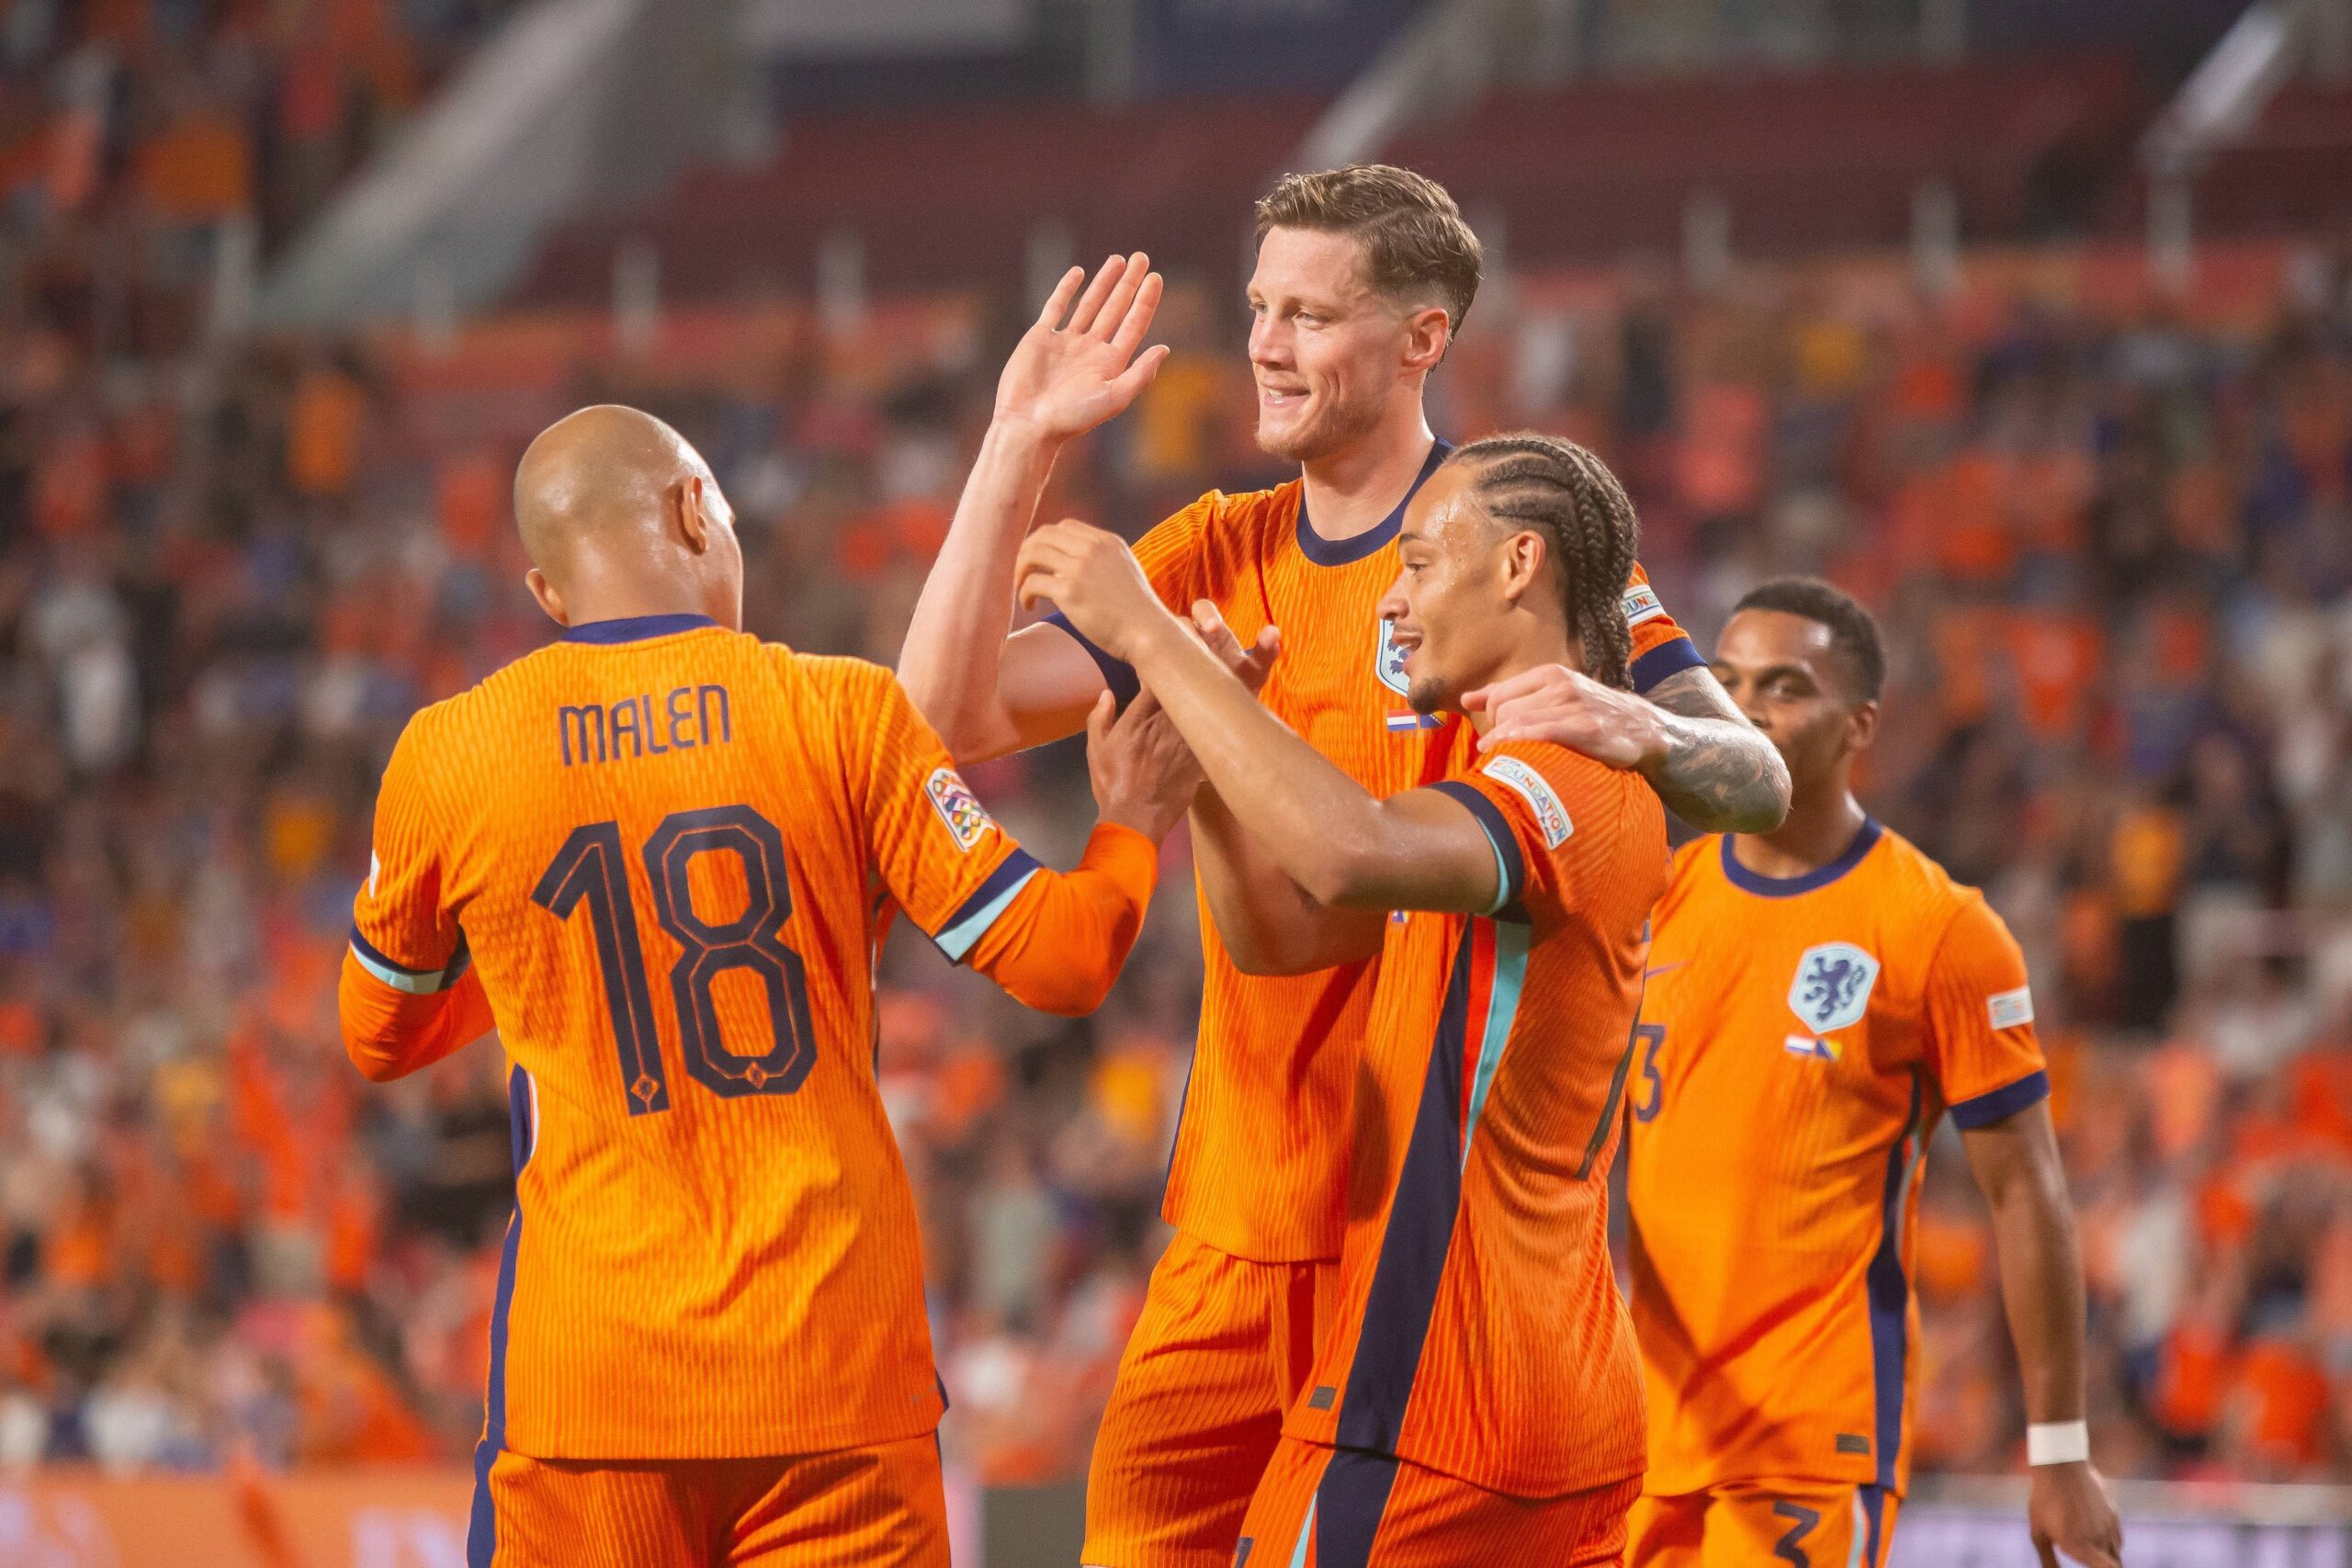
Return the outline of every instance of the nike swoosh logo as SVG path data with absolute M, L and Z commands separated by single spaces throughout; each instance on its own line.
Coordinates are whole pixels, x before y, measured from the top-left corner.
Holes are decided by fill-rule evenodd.
M 1690 961 L 1679 961 L 1669 964 L 1647 968 L 1645 973 L 1645 980 L 1687 966 Z

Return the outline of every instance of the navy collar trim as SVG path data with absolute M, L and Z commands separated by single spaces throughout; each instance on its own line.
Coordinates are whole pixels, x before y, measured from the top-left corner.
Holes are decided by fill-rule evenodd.
M 1429 455 L 1407 493 L 1381 523 L 1363 534 L 1338 540 L 1328 539 L 1316 532 L 1309 522 L 1303 483 L 1296 516 L 1296 539 L 1304 554 L 1315 564 L 1330 567 L 1346 565 L 1368 558 L 1393 542 L 1400 533 L 1403 517 L 1412 499 L 1453 447 L 1440 438 L 1434 441 Z
M 618 644 L 657 637 L 718 625 L 711 617 L 698 614 L 676 613 L 618 618 L 585 623 L 566 628 L 560 637 L 561 641 L 603 645 Z
M 1883 835 L 1883 826 L 1868 815 L 1848 848 L 1836 859 L 1808 873 L 1792 877 L 1771 877 L 1746 868 L 1737 859 L 1733 849 L 1733 834 L 1724 834 L 1721 840 L 1721 864 L 1726 878 L 1742 890 L 1766 897 L 1786 897 L 1815 890 L 1836 882 L 1858 865 Z

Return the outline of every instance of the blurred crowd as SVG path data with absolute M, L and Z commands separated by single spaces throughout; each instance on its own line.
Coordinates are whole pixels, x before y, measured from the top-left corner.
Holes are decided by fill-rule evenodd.
M 0 1463 L 89 1459 L 125 1468 L 454 1458 L 479 1432 L 497 1245 L 512 1201 L 501 1060 L 489 1043 L 387 1089 L 363 1085 L 338 1053 L 332 996 L 380 765 L 405 716 L 545 641 L 506 510 L 512 462 L 538 422 L 582 400 L 625 399 L 670 417 L 708 454 L 742 518 L 752 629 L 807 649 L 891 660 L 982 423 L 1021 301 L 911 302 L 797 326 L 705 367 L 683 348 L 458 377 L 404 341 L 148 342 L 42 278 L 93 233 L 57 216 L 12 254 L 0 312 Z M 1937 299 L 1825 269 L 1749 270 L 1701 295 L 1650 271 L 1492 289 L 1431 386 L 1442 433 L 1539 426 L 1586 440 L 1626 476 L 1643 509 L 1645 564 L 1702 646 L 1746 586 L 1781 570 L 1821 570 L 1879 607 L 1893 660 L 1869 803 L 2002 908 L 2030 957 L 2091 1282 L 2095 1447 L 2110 1473 L 2352 1480 L 2352 296 L 2343 258 L 2298 256 L 2247 311 L 2088 304 L 2060 288 L 1973 288 Z M 881 1086 L 920 1194 L 952 1453 L 993 1483 L 1076 1474 L 1163 1232 L 1156 1213 L 1197 1006 L 1197 931 L 1181 839 L 1142 944 L 1109 1007 L 1075 1024 L 1026 1013 L 914 942 L 891 944 L 881 998 Z M 232 123 L 255 181 L 274 181 L 310 34 L 258 17 L 405 28 L 413 62 L 474 12 L 450 4 L 258 8 L 253 32 L 174 22 L 236 7 L 78 6 L 126 113 L 107 178 L 131 180 L 183 89 Z M 1241 314 L 1224 288 L 1178 279 L 1159 324 L 1175 352 L 1136 410 L 1065 456 L 1047 507 L 1136 532 L 1200 492 L 1283 478 L 1252 446 Z M 1919 1442 L 1927 1468 L 2007 1468 L 2023 1430 L 1984 1214 L 1953 1147 L 1931 1157 L 1917 1264 L 1928 1348 Z M 1091 817 L 1080 759 L 1069 744 L 971 770 L 970 783 L 1024 840 L 1068 864 Z M 379 92 L 366 51 L 335 55 L 344 114 Z M 226 97 L 210 63 L 245 62 Z

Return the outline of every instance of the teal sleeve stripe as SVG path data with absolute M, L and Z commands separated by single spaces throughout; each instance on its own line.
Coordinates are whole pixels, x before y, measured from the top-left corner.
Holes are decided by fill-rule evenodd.
M 960 963 L 1042 868 L 1023 852 L 1016 851 L 974 897 L 968 900 L 933 941 L 942 953 L 953 963 Z
M 1476 787 L 1459 780 L 1445 780 L 1430 786 L 1467 807 L 1478 822 L 1495 853 L 1498 872 L 1498 895 L 1491 907 L 1481 912 L 1492 918 L 1517 901 L 1524 888 L 1525 874 L 1518 840 L 1501 809 Z

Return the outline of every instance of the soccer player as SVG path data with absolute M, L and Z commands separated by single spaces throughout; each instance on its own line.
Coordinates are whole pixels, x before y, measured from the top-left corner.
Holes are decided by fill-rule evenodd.
M 1398 573 L 1396 541 L 1408 503 L 1446 455 L 1423 414 L 1423 392 L 1477 290 L 1481 251 L 1449 196 L 1422 176 L 1377 164 L 1286 177 L 1258 205 L 1258 258 L 1248 293 L 1260 447 L 1302 467 L 1299 479 L 1248 495 L 1211 492 L 1151 530 L 1136 548 L 1159 601 L 1180 611 L 1206 599 L 1244 641 L 1279 625 L 1287 645 L 1262 694 L 1267 706 L 1355 783 L 1382 797 L 1443 777 L 1470 739 L 1453 716 L 1415 712 L 1379 602 Z M 1227 1568 L 1251 1488 L 1265 1467 L 1327 1314 L 1345 1221 L 1348 1107 L 1373 982 L 1367 961 L 1283 976 L 1247 976 L 1232 960 L 1224 927 L 1205 918 L 1203 1015 L 1163 1208 L 1177 1234 L 1155 1271 L 1093 1451 L 1084 1562 L 1104 1568 Z M 1135 672 L 1058 618 L 1009 637 L 1015 556 L 1060 446 L 1124 410 L 1156 370 L 1161 350 L 1141 348 L 1160 286 L 1140 254 L 1066 277 L 1002 372 L 996 411 L 944 547 L 921 597 L 899 665 L 908 690 L 961 760 L 986 757 L 1069 734 L 1106 690 L 1133 693 Z M 1684 818 L 1714 828 L 1770 826 L 1785 806 L 1786 777 L 1770 746 L 1740 719 L 1635 568 L 1623 593 L 1636 697 L 1586 680 L 1586 706 L 1617 700 L 1643 710 L 1639 728 L 1612 714 L 1608 761 L 1636 767 Z M 1193 815 L 1195 853 L 1204 865 L 1238 855 L 1230 813 L 1205 790 Z M 1277 954 L 1284 970 L 1313 970 L 1292 950 Z
M 1115 536 L 1059 523 L 1023 547 L 1022 593 L 1050 598 L 1092 640 L 1130 664 L 1191 743 L 1211 784 L 1291 890 L 1291 915 L 1327 953 L 1382 954 L 1354 1090 L 1346 1229 L 1332 1317 L 1249 1509 L 1232 1561 L 1331 1568 L 1559 1568 L 1618 1562 L 1644 1457 L 1638 1359 L 1608 1254 L 1606 1190 L 1646 949 L 1646 919 L 1668 874 L 1663 809 L 1641 778 L 1548 743 L 1515 743 L 1383 802 L 1282 725 L 1167 611 Z M 1482 440 L 1455 452 L 1411 502 L 1400 537 L 1401 573 L 1382 604 L 1416 713 L 1458 712 L 1465 691 L 1555 661 L 1622 690 L 1632 677 L 1622 598 L 1635 544 L 1633 507 L 1597 459 L 1565 441 L 1535 436 Z M 1204 874 L 1218 917 L 1261 894 L 1213 870 Z
M 496 1027 L 508 1057 L 517 1199 L 499 1271 L 468 1561 L 476 1567 L 947 1563 L 935 1427 L 944 1404 L 925 1325 L 915 1207 L 874 1080 L 874 899 L 885 891 L 932 942 L 1035 1007 L 1076 1014 L 1097 1005 L 1135 939 L 1156 873 L 1156 843 L 1183 809 L 1196 774 L 1164 720 L 1093 718 L 1090 753 L 1102 818 L 1074 874 L 1042 869 L 991 821 L 888 670 L 762 644 L 740 631 L 742 570 L 729 510 L 701 457 L 669 427 L 634 410 L 597 406 L 555 423 L 525 454 L 514 488 L 532 592 L 564 636 L 410 721 L 387 764 L 339 998 L 347 1053 L 372 1080 L 412 1073 Z
M 1648 1472 L 1634 1530 L 1636 1568 L 1704 1568 L 1770 1562 L 1823 1568 L 1883 1564 L 1908 1477 L 1919 1336 L 1910 1280 L 1919 1167 L 1939 1118 L 1949 1115 L 1992 1212 L 1999 1273 L 2023 1377 L 2031 1472 L 2030 1532 L 2048 1565 L 2054 1547 L 2091 1568 L 2117 1563 L 2120 1527 L 2090 1458 L 2085 1420 L 2084 1291 L 2071 1210 L 2047 1107 L 2048 1083 L 2020 950 L 1983 897 L 1863 813 L 1849 776 L 1875 729 L 1883 664 L 1876 624 L 1858 603 L 1822 581 L 1784 579 L 1748 592 L 1722 633 L 1713 665 L 1728 691 L 1785 756 L 1795 788 L 1788 819 L 1775 831 L 1700 839 L 1680 850 L 1657 923 L 1629 1115 L 1634 1308 L 1649 1392 Z

